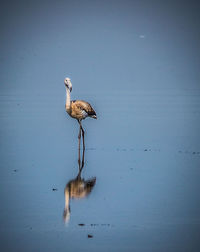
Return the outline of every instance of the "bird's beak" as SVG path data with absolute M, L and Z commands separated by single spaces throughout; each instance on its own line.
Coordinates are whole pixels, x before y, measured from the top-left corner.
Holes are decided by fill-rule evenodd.
M 70 93 L 72 91 L 72 87 L 70 87 Z
M 92 118 L 97 119 L 97 116 L 95 115 L 93 115 Z

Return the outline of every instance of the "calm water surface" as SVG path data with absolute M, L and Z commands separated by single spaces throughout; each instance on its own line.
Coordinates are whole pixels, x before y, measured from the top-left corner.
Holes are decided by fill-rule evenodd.
M 200 215 L 199 179 L 200 175 L 200 150 L 199 131 L 200 123 L 199 52 L 198 21 L 199 17 L 198 6 L 185 4 L 180 7 L 177 1 L 163 5 L 157 2 L 151 5 L 147 2 L 127 1 L 126 5 L 121 1 L 87 4 L 64 2 L 58 5 L 49 0 L 49 4 L 33 4 L 29 6 L 22 2 L 15 8 L 11 9 L 8 2 L 4 7 L 4 13 L 11 11 L 12 15 L 3 14 L 4 26 L 1 46 L 0 135 L 1 133 L 0 164 L 0 251 L 163 251 L 199 251 Z M 86 119 L 83 123 L 86 144 L 85 161 L 80 180 L 76 179 L 79 171 L 78 158 L 78 123 L 67 115 L 64 108 L 65 100 L 64 79 L 67 76 L 71 77 L 73 87 L 72 99 L 82 99 L 91 103 L 97 113 L 98 120 Z M 89 189 L 84 191 L 81 182 L 88 182 Z M 68 199 L 69 190 L 74 198 Z M 68 10 L 69 16 L 65 15 Z
M 60 98 L 50 95 L 46 99 L 31 96 L 32 100 L 26 99 L 22 96 L 11 95 L 7 94 L 1 95 L 1 106 L 3 110 L 1 114 L 1 130 L 4 143 L 1 153 L 1 228 L 2 246 L 11 251 L 17 246 L 21 251 L 50 250 L 75 251 L 80 248 L 84 251 L 94 249 L 99 251 L 111 249 L 118 251 L 135 249 L 139 251 L 144 251 L 151 247 L 156 250 L 177 250 L 183 246 L 189 251 L 191 244 L 198 244 L 199 224 L 199 168 L 200 152 L 199 143 L 195 141 L 197 134 L 195 123 L 196 117 L 199 113 L 200 92 L 179 92 L 175 90 L 166 90 L 161 93 L 157 91 L 139 91 L 135 93 L 116 93 L 112 96 L 108 94 L 103 101 L 94 94 L 88 95 L 88 100 L 94 100 L 98 107 L 98 120 L 86 119 L 83 124 L 86 130 L 86 137 L 85 165 L 82 172 L 82 177 L 86 180 L 96 176 L 96 183 L 87 198 L 70 200 L 70 216 L 66 224 L 63 220 L 63 214 L 65 202 L 64 191 L 66 185 L 70 180 L 75 179 L 78 173 L 78 123 L 66 115 Z M 94 236 L 90 240 L 88 234 Z M 187 128 L 184 124 L 188 123 Z

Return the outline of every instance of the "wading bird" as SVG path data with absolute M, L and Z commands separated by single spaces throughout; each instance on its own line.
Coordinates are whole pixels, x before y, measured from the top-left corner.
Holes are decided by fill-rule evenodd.
M 92 118 L 97 119 L 96 113 L 95 112 L 91 105 L 87 102 L 82 100 L 70 100 L 70 93 L 72 90 L 72 84 L 70 78 L 65 78 L 64 83 L 66 87 L 66 102 L 65 107 L 68 114 L 73 118 L 77 119 L 78 122 L 80 126 L 79 135 L 78 134 L 79 144 L 79 150 L 80 148 L 80 144 L 81 134 L 82 132 L 83 142 L 83 149 L 85 149 L 84 136 L 84 131 L 82 126 L 81 121 L 87 117 L 91 117 Z

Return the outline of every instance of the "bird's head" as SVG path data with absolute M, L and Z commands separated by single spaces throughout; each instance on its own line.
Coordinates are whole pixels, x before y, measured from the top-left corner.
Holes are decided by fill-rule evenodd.
M 72 84 L 70 78 L 65 78 L 64 81 L 65 86 L 70 90 L 71 93 L 72 90 Z

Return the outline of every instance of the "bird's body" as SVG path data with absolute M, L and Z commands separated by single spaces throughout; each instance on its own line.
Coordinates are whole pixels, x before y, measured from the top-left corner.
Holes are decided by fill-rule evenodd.
M 72 100 L 74 101 L 70 101 L 70 108 L 67 108 L 67 106 L 66 106 L 66 110 L 69 115 L 74 118 L 81 121 L 81 120 L 86 118 L 87 117 L 91 117 L 95 118 L 96 116 L 96 114 L 92 107 L 88 102 L 81 100 Z
M 70 92 L 72 91 L 72 87 L 71 80 L 68 78 L 67 77 L 64 81 L 66 88 L 66 102 L 65 107 L 67 112 L 71 117 L 76 118 L 79 122 L 87 117 L 91 117 L 97 119 L 96 114 L 94 110 L 91 105 L 87 102 L 82 100 L 75 100 L 71 101 Z
M 68 114 L 73 118 L 77 119 L 80 126 L 80 129 L 78 137 L 79 139 L 79 150 L 80 148 L 80 143 L 81 133 L 82 131 L 83 143 L 83 148 L 85 148 L 84 139 L 84 131 L 81 124 L 81 121 L 87 117 L 91 117 L 92 118 L 97 119 L 96 113 L 92 107 L 88 102 L 81 100 L 75 100 L 71 101 L 70 93 L 72 90 L 72 84 L 70 79 L 69 78 L 65 78 L 64 82 L 66 87 L 66 102 L 65 107 Z

